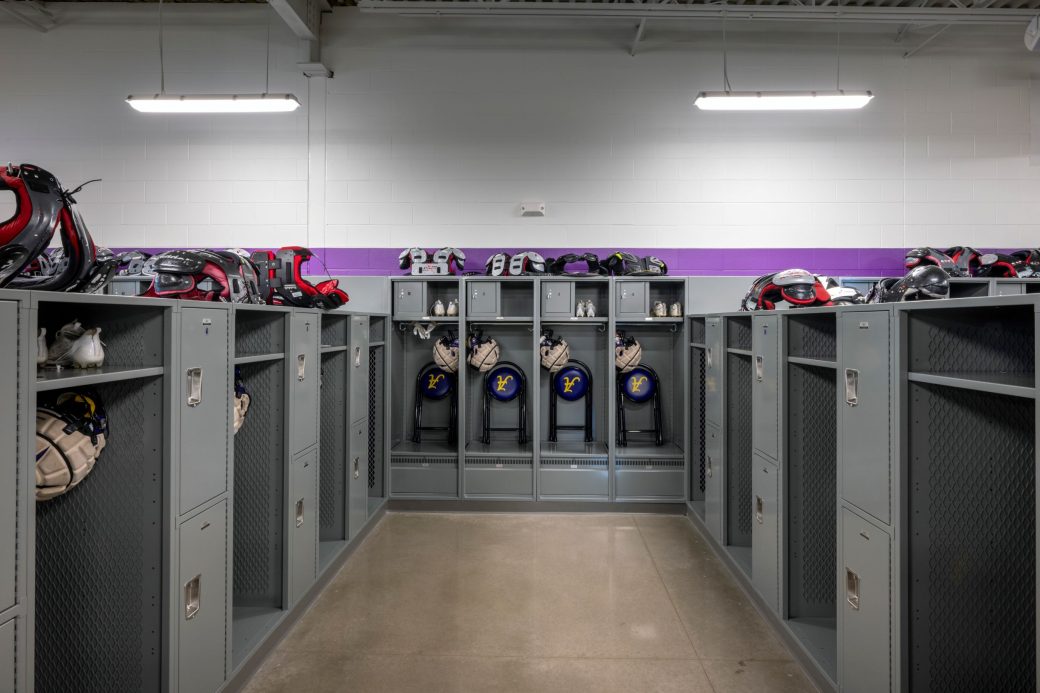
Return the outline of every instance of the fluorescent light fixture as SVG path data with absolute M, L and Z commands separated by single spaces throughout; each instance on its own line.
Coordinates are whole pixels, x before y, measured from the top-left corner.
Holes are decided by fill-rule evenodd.
M 131 107 L 142 113 L 261 113 L 290 112 L 299 108 L 300 103 L 293 94 L 215 94 L 211 95 L 193 94 L 160 94 L 129 95 L 126 100 Z
M 874 97 L 870 91 L 843 91 L 740 91 L 705 91 L 699 93 L 693 104 L 702 110 L 739 111 L 785 111 L 808 110 L 841 110 L 862 108 Z

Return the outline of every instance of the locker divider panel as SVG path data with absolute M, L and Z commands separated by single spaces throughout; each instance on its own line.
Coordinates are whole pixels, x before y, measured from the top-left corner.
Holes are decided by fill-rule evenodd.
M 726 468 L 724 476 L 726 484 L 726 545 L 743 569 L 750 574 L 750 553 L 752 521 L 752 434 L 751 395 L 753 374 L 752 358 L 748 355 L 729 353 L 727 357 L 726 390 L 727 396 L 725 456 Z

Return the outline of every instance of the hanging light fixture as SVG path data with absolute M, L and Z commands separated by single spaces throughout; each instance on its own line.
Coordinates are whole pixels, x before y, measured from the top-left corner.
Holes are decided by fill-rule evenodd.
M 726 31 L 726 15 L 723 11 L 723 91 L 700 91 L 693 104 L 702 110 L 729 111 L 785 111 L 808 110 L 845 110 L 862 108 L 874 97 L 870 91 L 848 91 L 840 89 L 840 21 L 838 25 L 836 65 L 836 88 L 832 91 L 733 91 L 729 84 Z
M 126 98 L 126 102 L 138 112 L 175 114 L 180 113 L 262 113 L 291 112 L 300 107 L 300 102 L 294 95 L 286 93 L 273 94 L 269 92 L 270 80 L 270 19 L 267 28 L 266 83 L 265 93 L 255 94 L 167 94 L 165 88 L 163 37 L 164 32 L 163 19 L 163 0 L 159 0 L 159 46 L 160 68 L 160 93 L 131 95 Z

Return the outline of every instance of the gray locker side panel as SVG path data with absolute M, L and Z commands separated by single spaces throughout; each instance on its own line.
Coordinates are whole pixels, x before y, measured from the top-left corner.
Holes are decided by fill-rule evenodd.
M 225 676 L 225 647 L 227 602 L 227 502 L 223 501 L 214 507 L 183 523 L 179 528 L 179 547 L 180 563 L 179 580 L 175 588 L 179 596 L 178 623 L 178 689 L 183 693 L 214 691 L 223 684 Z M 199 586 L 196 595 L 191 594 L 193 583 Z
M 723 451 L 724 447 L 722 430 L 711 424 L 706 424 L 705 432 L 705 523 L 715 539 L 721 543 L 723 539 L 723 511 L 724 483 L 723 474 L 724 468 Z
M 292 454 L 298 453 L 317 443 L 319 422 L 318 413 L 318 386 L 320 367 L 318 348 L 320 337 L 320 316 L 316 313 L 293 314 L 292 323 L 292 350 L 290 366 L 293 397 L 292 418 Z
M 723 408 L 722 376 L 724 361 L 724 357 L 722 345 L 722 318 L 714 317 L 705 319 L 706 342 L 705 385 L 705 418 L 707 422 L 716 426 L 722 426 Z
M 891 682 L 890 626 L 891 614 L 890 538 L 887 534 L 849 510 L 843 508 L 842 512 L 839 608 L 841 612 L 840 619 L 839 684 L 843 693 L 877 693 L 890 690 Z
M 180 466 L 179 470 L 180 512 L 184 513 L 224 493 L 228 487 L 227 437 L 229 433 L 228 420 L 230 415 L 229 356 L 229 311 L 188 307 L 182 309 L 180 342 L 182 371 L 177 380 L 181 389 L 180 406 Z M 202 368 L 202 399 L 196 406 L 189 403 L 189 369 Z
M 350 328 L 349 379 L 350 398 L 349 403 L 349 421 L 354 422 L 368 417 L 368 410 L 369 338 L 369 316 L 352 316 Z M 368 459 L 364 456 L 363 461 Z
M 15 650 L 15 641 L 17 620 L 13 619 L 0 625 L 0 692 L 7 693 L 15 690 L 16 683 Z
M 291 467 L 291 480 L 292 494 L 290 498 L 291 542 L 291 603 L 295 605 L 312 586 L 316 578 L 317 570 L 318 514 L 317 493 L 318 453 L 316 449 L 301 455 L 293 460 Z
M 890 380 L 890 313 L 886 310 L 874 311 L 855 311 L 841 314 L 842 359 L 839 386 L 845 389 L 846 404 L 841 407 L 842 454 L 841 461 L 842 497 L 885 523 L 890 523 L 890 413 L 891 403 Z M 848 403 L 850 394 L 847 380 L 854 378 L 855 404 Z
M 349 445 L 348 472 L 349 495 L 348 508 L 350 538 L 354 538 L 361 530 L 367 521 L 368 515 L 367 452 L 368 448 L 367 429 L 367 421 L 363 420 L 351 424 Z
M 760 455 L 755 455 L 753 462 L 752 477 L 753 508 L 752 541 L 752 582 L 756 590 L 775 612 L 779 613 L 779 556 L 778 511 L 779 473 L 776 466 Z
M 762 316 L 756 315 L 752 320 L 753 384 L 752 412 L 753 422 L 753 447 L 774 460 L 778 460 L 779 440 L 779 396 L 778 392 L 779 372 L 779 317 L 775 315 Z
M 647 317 L 649 313 L 649 282 L 636 282 L 618 282 L 615 289 L 616 293 L 616 313 L 618 317 Z
M 574 316 L 574 283 L 566 281 L 542 281 L 541 286 L 541 310 L 543 316 L 565 317 Z
M 18 419 L 17 366 L 10 364 L 0 370 L 0 540 L 0 611 L 13 606 L 16 600 L 17 510 L 19 502 L 18 494 L 17 469 L 19 461 L 17 438 Z M 14 357 L 18 352 L 18 329 L 6 329 L 0 332 L 0 352 Z M 0 318 L 6 326 L 18 326 L 18 306 L 15 302 L 0 302 Z M 22 358 L 23 364 L 30 361 L 26 358 Z M 14 625 L 10 624 L 12 634 Z

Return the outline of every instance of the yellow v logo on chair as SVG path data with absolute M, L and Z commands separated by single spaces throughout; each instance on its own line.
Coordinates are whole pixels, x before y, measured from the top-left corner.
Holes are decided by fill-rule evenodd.
M 505 392 L 508 385 L 513 379 L 513 375 L 500 375 L 497 376 L 496 387 L 496 392 Z
M 427 386 L 427 390 L 433 390 L 437 389 L 438 383 L 446 377 L 444 373 L 438 374 L 430 374 Z
M 563 388 L 564 393 L 572 393 L 574 385 L 582 381 L 579 375 L 574 376 L 569 378 L 565 376 L 563 378 L 564 390 Z
M 647 376 L 639 376 L 641 377 L 630 379 L 630 386 L 631 392 L 635 394 L 639 393 L 643 385 L 647 382 L 648 378 Z

